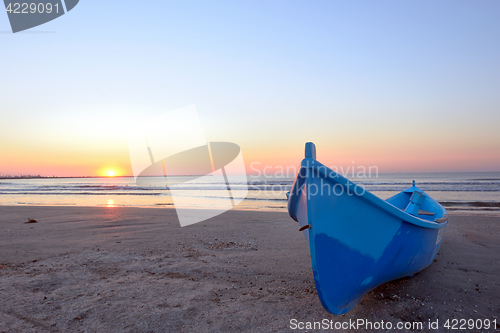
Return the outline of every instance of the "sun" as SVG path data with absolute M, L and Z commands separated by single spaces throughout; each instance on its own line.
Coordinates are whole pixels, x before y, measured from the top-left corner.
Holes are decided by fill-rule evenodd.
M 107 164 L 109 165 L 104 165 L 98 169 L 96 171 L 96 176 L 101 177 L 108 178 L 121 177 L 127 173 L 126 169 L 118 165 L 113 165 Z

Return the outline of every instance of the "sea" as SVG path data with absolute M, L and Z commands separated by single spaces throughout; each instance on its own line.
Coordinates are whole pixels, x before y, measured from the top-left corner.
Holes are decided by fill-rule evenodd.
M 162 208 L 175 206 L 172 194 L 162 177 L 152 177 L 146 182 L 136 182 L 134 177 L 112 177 L 108 178 L 38 178 L 18 179 L 10 178 L 0 179 L 0 205 L 23 206 L 91 206 L 114 207 L 149 207 Z M 416 185 L 442 204 L 450 212 L 464 212 L 476 214 L 500 214 L 500 172 L 469 172 L 465 173 L 394 173 L 380 174 L 367 178 L 348 178 L 384 200 L 411 186 L 412 181 L 416 180 Z M 240 210 L 265 210 L 286 211 L 287 204 L 286 195 L 293 183 L 293 177 L 267 177 L 262 176 L 232 176 L 231 187 L 233 191 L 245 194 L 247 188 L 246 199 L 233 208 Z M 222 194 L 227 192 L 227 185 L 222 181 L 208 177 L 187 177 L 185 183 L 182 175 L 176 178 L 177 186 L 181 186 L 183 198 L 194 202 L 201 203 L 209 197 L 211 203 L 215 199 L 225 200 Z

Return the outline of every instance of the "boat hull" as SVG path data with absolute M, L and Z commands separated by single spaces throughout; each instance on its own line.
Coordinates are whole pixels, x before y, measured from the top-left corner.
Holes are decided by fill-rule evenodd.
M 301 226 L 306 227 L 305 234 L 310 246 L 312 266 L 318 294 L 322 304 L 327 311 L 336 314 L 346 313 L 368 292 L 379 285 L 395 279 L 413 275 L 431 264 L 437 254 L 447 223 L 447 219 L 440 223 L 411 216 L 390 203 L 379 198 L 334 172 L 312 158 L 306 158 L 303 162 L 289 197 L 289 211 L 291 216 L 298 221 Z M 427 204 L 437 208 L 435 216 L 442 217 L 447 212 L 430 197 Z

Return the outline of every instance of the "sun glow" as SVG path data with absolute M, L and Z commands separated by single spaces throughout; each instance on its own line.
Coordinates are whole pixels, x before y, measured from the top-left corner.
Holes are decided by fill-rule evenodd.
M 95 175 L 99 177 L 105 177 L 109 178 L 118 177 L 122 177 L 130 173 L 127 169 L 117 164 L 113 163 L 114 164 L 108 163 L 110 164 L 103 165 L 98 169 L 95 171 Z

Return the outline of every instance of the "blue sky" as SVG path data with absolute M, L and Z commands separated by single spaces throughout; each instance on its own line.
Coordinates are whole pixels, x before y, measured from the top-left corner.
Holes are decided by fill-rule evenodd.
M 2 50 L 0 73 L 0 138 L 4 144 L 0 145 L 0 173 L 35 172 L 36 166 L 50 168 L 54 160 L 61 161 L 68 173 L 88 173 L 100 163 L 126 163 L 127 157 L 126 132 L 138 117 L 151 116 L 196 103 L 209 141 L 231 141 L 241 145 L 246 160 L 285 165 L 300 162 L 304 141 L 315 141 L 327 161 L 347 163 L 353 160 L 381 166 L 381 171 L 500 171 L 500 38 L 499 1 L 200 1 L 81 1 L 72 11 L 58 19 L 22 33 L 12 34 L 6 14 L 0 16 L 0 35 Z M 25 154 L 32 155 L 33 163 L 26 162 Z M 82 158 L 92 162 L 82 168 Z

